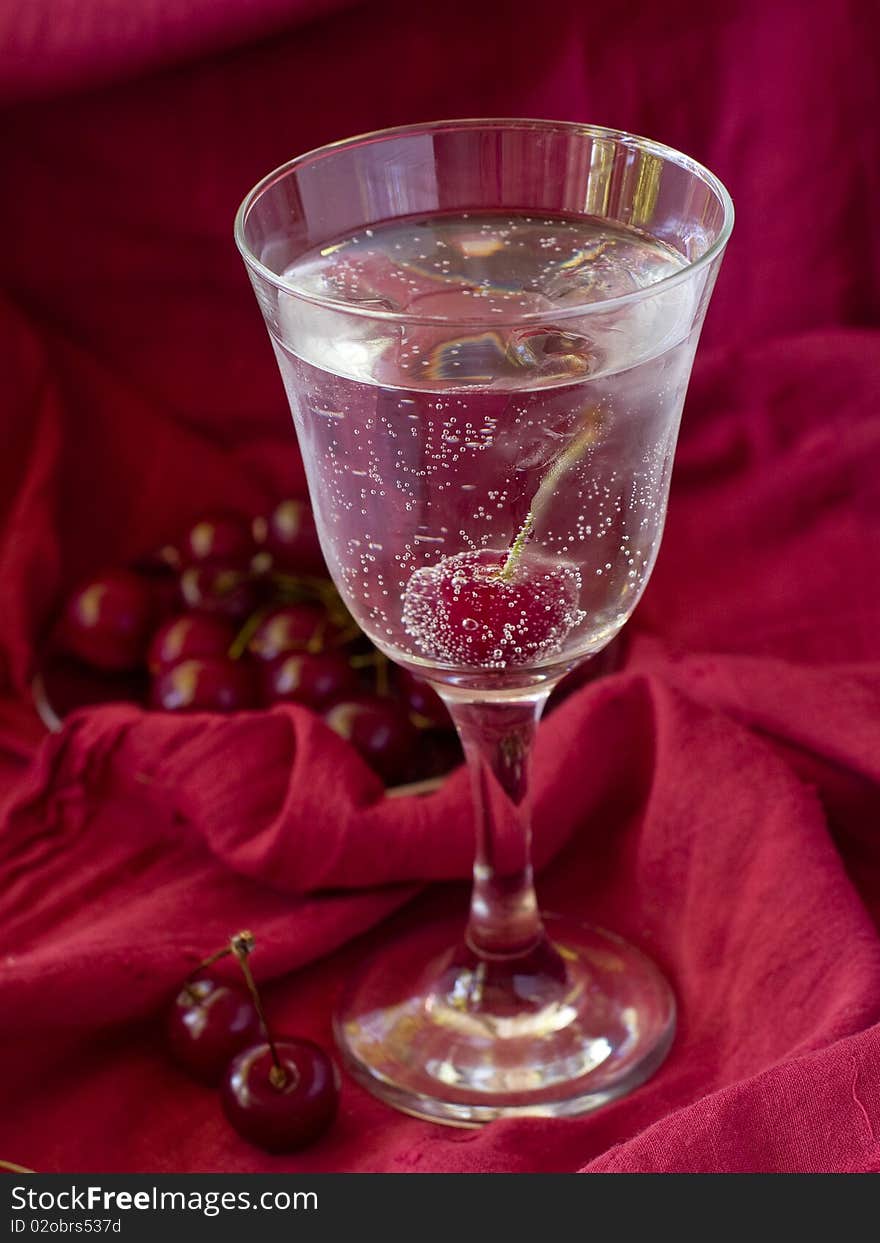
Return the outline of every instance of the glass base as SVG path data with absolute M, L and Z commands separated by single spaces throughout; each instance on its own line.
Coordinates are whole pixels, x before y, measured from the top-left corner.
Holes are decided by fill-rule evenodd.
M 615 935 L 565 918 L 546 917 L 547 938 L 524 959 L 479 959 L 466 945 L 450 951 L 448 926 L 430 930 L 427 948 L 422 933 L 383 948 L 354 979 L 335 1019 L 336 1038 L 350 1073 L 372 1093 L 403 1112 L 449 1125 L 474 1126 L 500 1118 L 529 1116 L 568 1117 L 588 1112 L 636 1088 L 658 1068 L 669 1050 L 675 1031 L 675 1001 L 669 986 L 647 957 Z

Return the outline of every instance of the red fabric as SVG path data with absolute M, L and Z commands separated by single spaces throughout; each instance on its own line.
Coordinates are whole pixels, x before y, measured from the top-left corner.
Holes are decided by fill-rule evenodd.
M 878 233 L 877 10 L 870 2 L 631 6 L 617 32 L 577 0 L 558 0 L 551 21 L 537 22 L 533 5 L 448 2 L 432 24 L 411 4 L 257 3 L 53 6 L 20 2 L 0 18 L 5 111 L 0 124 L 3 430 L 0 464 L 0 647 L 6 696 L 0 703 L 0 925 L 4 929 L 0 995 L 0 1157 L 43 1170 L 576 1170 L 599 1171 L 880 1170 L 880 694 Z M 332 1004 L 353 961 L 392 932 L 415 937 L 430 914 L 460 909 L 465 877 L 471 849 L 466 786 L 460 774 L 432 798 L 390 802 L 352 751 L 299 710 L 176 721 L 123 707 L 84 712 L 47 741 L 25 700 L 34 644 L 73 578 L 153 545 L 217 502 L 252 509 L 303 484 L 280 384 L 230 233 L 235 205 L 257 177 L 300 149 L 377 125 L 454 115 L 556 115 L 626 127 L 685 148 L 728 181 L 739 210 L 689 397 L 664 544 L 652 583 L 630 627 L 623 671 L 582 690 L 543 725 L 536 762 L 536 847 L 543 903 L 611 926 L 649 950 L 671 976 L 682 1008 L 678 1037 L 665 1067 L 634 1095 L 576 1122 L 503 1122 L 476 1132 L 452 1132 L 394 1114 L 346 1081 L 339 1123 L 317 1146 L 293 1158 L 268 1158 L 239 1140 L 221 1120 L 215 1095 L 184 1078 L 163 1056 L 158 1027 L 163 1006 L 188 967 L 238 926 L 252 926 L 261 946 L 253 962 L 277 1026 L 329 1042 Z

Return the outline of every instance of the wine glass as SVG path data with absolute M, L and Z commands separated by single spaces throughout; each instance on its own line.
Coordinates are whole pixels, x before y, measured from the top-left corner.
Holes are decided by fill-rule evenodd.
M 634 1088 L 661 1063 L 674 1036 L 673 993 L 650 960 L 615 935 L 568 918 L 541 919 L 529 861 L 528 758 L 547 695 L 566 673 L 609 643 L 628 619 L 647 583 L 660 543 L 679 420 L 700 329 L 734 216 L 728 192 L 709 171 L 672 149 L 625 133 L 577 124 L 523 120 L 467 120 L 405 127 L 356 137 L 295 158 L 259 182 L 239 210 L 234 230 L 275 350 L 299 438 L 322 547 L 335 584 L 359 625 L 389 658 L 431 682 L 450 708 L 472 775 L 476 850 L 469 918 L 457 945 L 441 929 L 426 959 L 422 938 L 390 944 L 353 979 L 336 1021 L 337 1038 L 351 1073 L 377 1096 L 416 1116 L 465 1126 L 520 1115 L 574 1116 Z

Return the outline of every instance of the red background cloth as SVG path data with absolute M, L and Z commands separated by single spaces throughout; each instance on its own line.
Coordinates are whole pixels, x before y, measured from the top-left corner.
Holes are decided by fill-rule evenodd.
M 19 0 L 0 11 L 2 454 L 0 458 L 0 677 L 0 928 L 0 1157 L 44 1170 L 880 1171 L 880 538 L 880 419 L 877 10 L 868 0 L 631 4 L 622 18 L 573 0 L 551 6 L 447 0 L 441 9 L 375 0 L 189 0 L 175 4 Z M 551 115 L 629 128 L 687 150 L 726 180 L 739 210 L 688 399 L 664 545 L 653 580 L 629 630 L 623 670 L 580 691 L 544 724 L 536 761 L 536 848 L 543 904 L 601 921 L 642 944 L 670 975 L 682 1007 L 678 1037 L 665 1067 L 634 1095 L 575 1122 L 514 1121 L 458 1133 L 394 1114 L 347 1080 L 338 1124 L 317 1146 L 295 1157 L 269 1158 L 242 1142 L 221 1120 L 216 1099 L 168 1063 L 159 1036 L 162 1008 L 191 964 L 242 925 L 258 934 L 257 970 L 276 1026 L 330 1042 L 330 1011 L 350 965 L 396 921 L 412 937 L 431 913 L 460 910 L 471 850 L 466 784 L 460 774 L 432 798 L 391 802 L 352 751 L 301 710 L 175 721 L 121 706 L 82 713 L 48 741 L 25 700 L 35 641 L 69 583 L 84 573 L 144 551 L 216 503 L 252 510 L 303 485 L 281 384 L 230 232 L 235 206 L 258 177 L 296 152 L 356 131 L 450 115 Z

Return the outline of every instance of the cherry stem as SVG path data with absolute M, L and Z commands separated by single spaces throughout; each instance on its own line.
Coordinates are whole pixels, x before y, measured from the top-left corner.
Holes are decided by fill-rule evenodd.
M 322 651 L 324 638 L 327 628 L 327 624 L 326 619 L 322 619 L 306 643 L 306 652 L 314 654 Z
M 592 446 L 597 440 L 602 424 L 600 406 L 588 408 L 583 417 L 583 425 L 566 447 L 549 465 L 533 497 L 526 517 L 512 544 L 498 576 L 502 581 L 509 581 L 513 575 L 522 552 L 533 531 L 538 519 L 551 500 L 560 477 L 581 455 L 584 450 Z
M 201 961 L 198 966 L 192 974 L 193 975 L 199 971 L 212 965 L 219 960 L 229 955 L 233 952 L 229 946 L 224 946 Z
M 240 659 L 246 650 L 251 639 L 270 610 L 262 607 L 250 615 L 236 635 L 229 648 L 227 653 L 230 659 L 236 660 Z
M 531 507 L 527 513 L 526 518 L 508 552 L 505 562 L 498 576 L 502 580 L 507 581 L 512 577 L 518 561 L 524 547 L 533 530 L 535 523 L 535 516 L 534 511 Z
M 189 974 L 186 979 L 184 986 L 184 991 L 186 991 L 193 1002 L 199 1000 L 192 990 L 192 986 L 200 972 L 209 967 L 219 960 L 233 953 L 228 944 L 202 960 L 198 964 Z
M 258 989 L 247 958 L 255 946 L 255 939 L 252 933 L 245 930 L 234 935 L 230 940 L 230 950 L 235 956 L 244 976 L 271 1054 L 273 1065 L 269 1073 L 269 1079 L 272 1086 L 280 1090 L 288 1084 L 288 1076 L 279 1059 L 276 1047 L 269 1030 Z

